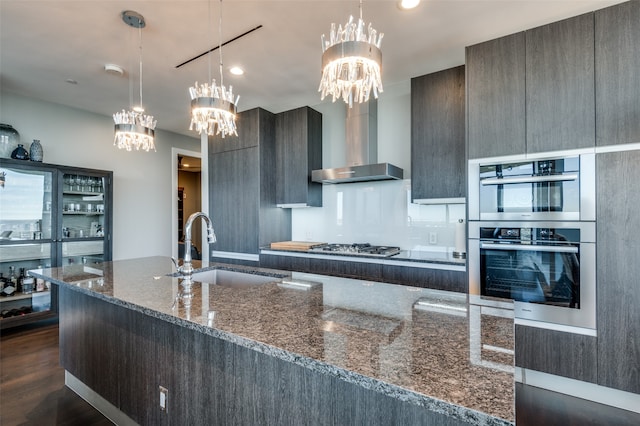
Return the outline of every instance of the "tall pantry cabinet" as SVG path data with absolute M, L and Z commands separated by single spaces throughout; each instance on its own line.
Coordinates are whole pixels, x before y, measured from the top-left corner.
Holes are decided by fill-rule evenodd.
M 273 241 L 285 241 L 291 239 L 291 215 L 289 209 L 276 208 L 276 164 L 275 115 L 261 108 L 255 108 L 238 114 L 238 136 L 213 136 L 209 138 L 208 152 L 209 164 L 209 209 L 210 217 L 216 230 L 217 242 L 210 246 L 209 258 L 214 261 L 255 265 L 259 262 L 259 248 Z

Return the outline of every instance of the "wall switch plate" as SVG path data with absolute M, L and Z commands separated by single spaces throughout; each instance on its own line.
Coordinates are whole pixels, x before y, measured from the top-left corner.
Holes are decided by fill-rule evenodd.
M 435 232 L 430 232 L 429 235 L 429 243 L 432 244 L 437 244 L 437 233 Z
M 167 407 L 168 399 L 168 390 L 162 386 L 159 386 L 160 396 L 159 402 L 161 410 L 162 411 L 166 412 L 168 411 Z

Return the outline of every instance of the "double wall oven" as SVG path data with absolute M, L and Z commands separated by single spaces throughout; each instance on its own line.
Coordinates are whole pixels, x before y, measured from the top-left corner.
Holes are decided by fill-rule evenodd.
M 595 334 L 596 297 L 595 214 L 595 157 L 592 153 L 574 156 L 497 162 L 472 161 L 469 166 L 469 240 L 468 259 L 470 275 L 470 302 L 483 306 L 506 307 L 513 305 L 516 322 L 545 328 L 566 329 L 587 334 Z

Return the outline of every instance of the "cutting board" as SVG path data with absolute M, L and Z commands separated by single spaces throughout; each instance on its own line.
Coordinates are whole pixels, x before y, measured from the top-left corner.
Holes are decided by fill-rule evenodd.
M 284 241 L 282 242 L 274 242 L 270 244 L 270 249 L 282 250 L 306 251 L 314 247 L 326 244 L 327 243 L 319 242 L 297 241 Z

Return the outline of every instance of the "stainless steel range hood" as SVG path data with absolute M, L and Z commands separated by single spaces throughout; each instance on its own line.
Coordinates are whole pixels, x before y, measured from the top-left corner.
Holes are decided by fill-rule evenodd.
M 356 182 L 386 180 L 396 180 L 403 179 L 403 169 L 388 163 L 377 163 L 377 100 L 373 99 L 366 103 L 354 104 L 352 108 L 347 108 L 345 140 L 347 165 L 345 167 L 316 170 L 312 170 L 312 181 L 333 184 Z

